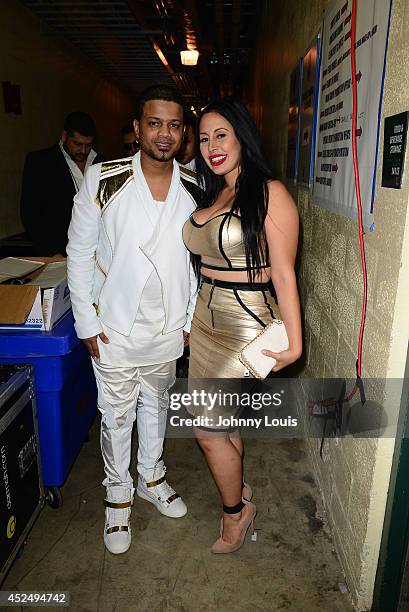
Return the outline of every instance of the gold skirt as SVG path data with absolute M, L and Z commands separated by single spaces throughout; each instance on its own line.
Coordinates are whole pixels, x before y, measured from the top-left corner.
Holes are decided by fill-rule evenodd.
M 271 322 L 275 316 L 277 306 L 273 296 L 271 283 L 234 283 L 219 281 L 213 282 L 205 277 L 200 287 L 190 333 L 189 384 L 189 391 L 201 389 L 208 393 L 221 393 L 219 399 L 225 394 L 240 393 L 242 387 L 239 379 L 248 378 L 248 373 L 238 357 L 241 350 L 263 330 L 263 326 Z M 239 406 L 227 406 L 221 401 L 217 401 L 210 411 L 207 402 L 188 407 L 188 412 L 194 416 L 210 416 L 214 417 L 208 429 L 215 428 L 220 416 L 238 415 Z M 223 381 L 213 379 L 224 379 Z

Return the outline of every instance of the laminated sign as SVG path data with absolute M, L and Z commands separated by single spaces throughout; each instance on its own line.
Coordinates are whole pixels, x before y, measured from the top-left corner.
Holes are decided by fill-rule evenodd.
M 357 220 L 357 210 L 352 151 L 352 89 L 351 54 L 352 0 L 336 0 L 325 14 L 322 42 L 322 54 L 317 129 L 317 141 L 315 162 L 314 201 L 324 208 Z M 355 39 L 357 97 L 358 99 L 357 146 L 364 225 L 370 226 L 373 221 L 373 206 L 380 126 L 380 119 L 391 5 L 390 0 L 358 0 Z

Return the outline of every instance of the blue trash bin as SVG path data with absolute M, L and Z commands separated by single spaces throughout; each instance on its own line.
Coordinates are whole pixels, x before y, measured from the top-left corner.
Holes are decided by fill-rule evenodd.
M 28 331 L 0 330 L 0 363 L 16 364 L 21 363 L 31 363 L 34 369 L 40 450 L 44 485 L 48 487 L 59 487 L 64 483 L 87 435 L 96 413 L 96 387 L 90 357 L 83 343 L 76 335 L 71 311 L 50 332 Z

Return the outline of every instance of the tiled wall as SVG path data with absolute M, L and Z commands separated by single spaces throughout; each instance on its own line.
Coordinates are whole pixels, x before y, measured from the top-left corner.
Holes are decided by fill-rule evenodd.
M 128 96 L 101 76 L 94 64 L 74 48 L 59 37 L 46 35 L 39 19 L 16 0 L 0 2 L 0 35 L 1 81 L 9 81 L 20 86 L 23 115 L 16 115 L 4 112 L 3 99 L 0 99 L 0 238 L 21 231 L 19 215 L 19 203 L 23 162 L 26 152 L 50 146 L 59 140 L 64 116 L 74 110 L 83 110 L 90 113 L 96 121 L 98 132 L 97 148 L 107 157 L 122 155 L 122 138 L 119 131 L 132 117 L 132 106 Z
M 289 186 L 298 206 L 302 225 L 302 245 L 299 276 L 301 297 L 305 324 L 305 352 L 306 364 L 302 377 L 354 377 L 358 337 L 361 314 L 362 280 L 357 223 L 316 206 L 310 190 Z M 368 610 L 371 605 L 394 443 L 393 439 L 380 440 L 348 437 L 326 439 L 322 459 L 319 455 L 319 439 L 310 436 L 309 444 L 317 478 L 321 488 L 336 547 L 353 601 L 358 610 Z M 363 376 L 375 379 L 402 376 L 406 357 L 409 318 L 407 261 L 409 250 L 409 234 L 407 224 L 409 181 L 406 173 L 402 190 L 390 190 L 380 187 L 381 175 L 378 167 L 375 206 L 375 232 L 365 234 L 368 280 L 368 306 L 363 353 Z M 319 29 L 327 2 L 323 0 L 298 1 L 290 0 L 284 3 L 265 2 L 253 86 L 252 107 L 262 131 L 265 145 L 279 178 L 284 177 L 286 167 L 289 75 Z M 409 11 L 407 1 L 394 0 L 383 110 L 383 117 L 409 109 Z M 383 385 L 376 381 L 367 388 L 368 399 L 382 401 Z M 299 409 L 306 416 L 306 405 L 301 396 Z M 307 432 L 314 429 L 307 415 L 305 421 Z

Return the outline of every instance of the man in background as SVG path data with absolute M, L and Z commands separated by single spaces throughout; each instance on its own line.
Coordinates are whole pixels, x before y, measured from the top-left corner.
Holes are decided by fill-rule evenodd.
M 192 112 L 186 111 L 184 118 L 184 134 L 182 144 L 176 159 L 183 166 L 193 171 L 196 171 L 195 162 L 196 126 L 197 121 Z
M 69 114 L 64 121 L 64 128 L 59 142 L 49 148 L 28 153 L 25 162 L 23 172 L 21 200 L 21 216 L 24 228 L 32 241 L 36 253 L 41 256 L 66 255 L 67 234 L 72 212 L 73 198 L 80 189 L 85 172 L 89 166 L 103 160 L 92 148 L 96 133 L 95 123 L 87 113 L 77 111 Z
M 130 157 L 136 154 L 139 150 L 139 143 L 136 136 L 133 125 L 129 124 L 122 128 L 121 132 L 123 139 L 123 144 L 125 156 Z

